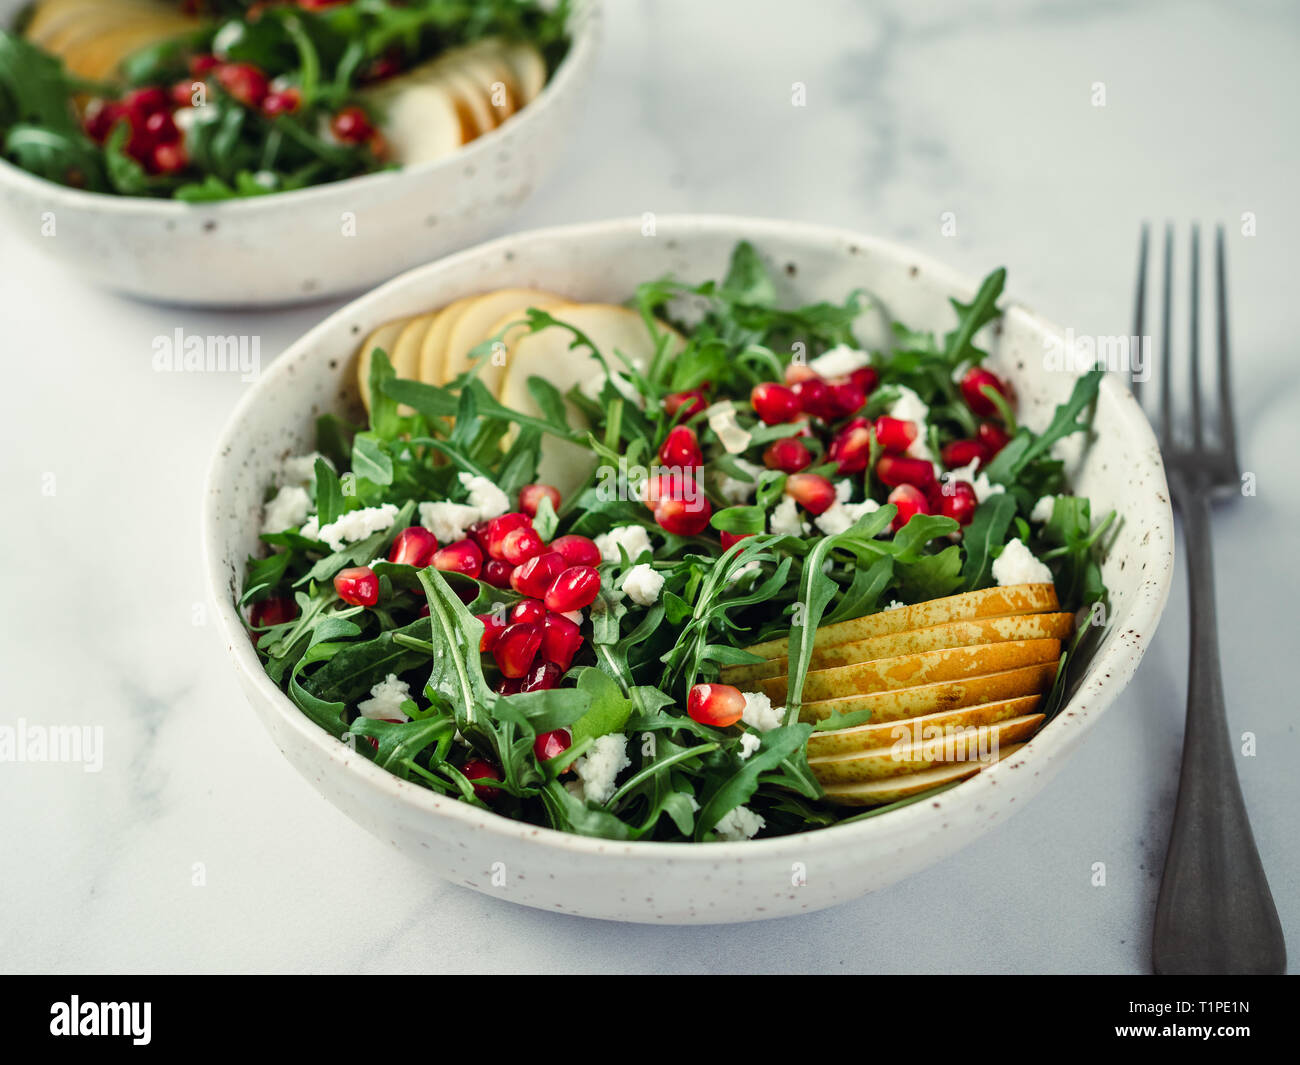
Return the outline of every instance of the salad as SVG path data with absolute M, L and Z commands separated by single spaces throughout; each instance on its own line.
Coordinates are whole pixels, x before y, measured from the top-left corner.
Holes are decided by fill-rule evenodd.
M 537 96 L 567 50 L 568 0 L 544 7 L 533 0 L 301 0 L 275 3 L 240 0 L 36 0 L 10 33 L 0 29 L 0 157 L 48 180 L 96 192 L 197 202 L 266 195 L 441 158 L 506 121 Z
M 408 782 L 521 821 L 608 839 L 709 842 L 788 834 L 885 812 L 979 770 L 978 761 L 946 776 L 926 755 L 854 740 L 897 719 L 960 711 L 964 720 L 1013 724 L 1002 740 L 1019 744 L 1060 706 L 1069 667 L 1095 626 L 1072 623 L 1107 596 L 1098 562 L 1114 513 L 1095 521 L 1088 500 L 1070 494 L 1054 445 L 1087 429 L 1102 371 L 1087 372 L 1040 432 L 1018 423 L 1013 389 L 987 367 L 975 337 L 998 318 L 1004 271 L 994 271 L 941 337 L 895 322 L 889 350 L 865 352 L 853 332 L 868 295 L 786 309 L 756 249 L 738 244 L 724 279 L 694 285 L 670 278 L 642 283 L 626 308 L 490 293 L 377 333 L 412 350 L 399 376 L 386 349 L 368 338 L 362 353 L 368 424 L 321 416 L 315 453 L 285 458 L 267 495 L 262 538 L 271 553 L 250 561 L 240 602 L 267 673 L 309 719 Z M 515 307 L 466 353 L 449 341 L 464 322 L 498 320 L 503 303 Z

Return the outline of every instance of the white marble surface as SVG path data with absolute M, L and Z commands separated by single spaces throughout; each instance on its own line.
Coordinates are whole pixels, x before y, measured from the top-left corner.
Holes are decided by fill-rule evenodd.
M 103 771 L 58 764 L 0 764 L 0 969 L 23 971 L 829 971 L 1147 971 L 1149 930 L 1176 784 L 1186 655 L 1186 597 L 1181 579 L 1139 676 L 1045 793 L 1008 823 L 949 861 L 887 891 L 818 915 L 758 925 L 680 929 L 607 925 L 530 911 L 431 880 L 324 802 L 284 762 L 245 707 L 212 626 L 205 626 L 197 537 L 200 482 L 214 436 L 244 386 L 234 377 L 153 373 L 150 343 L 161 332 L 258 333 L 269 358 L 330 308 L 247 314 L 194 313 L 133 303 L 74 284 L 50 261 L 1 233 L 0 315 L 7 380 L 0 397 L 8 593 L 0 624 L 7 687 L 0 722 L 103 725 Z M 1260 490 L 1216 516 L 1220 628 L 1232 731 L 1257 735 L 1257 753 L 1237 765 L 1294 958 L 1300 951 L 1300 869 L 1293 820 L 1299 802 L 1294 685 L 1281 665 L 1295 656 L 1295 457 L 1300 451 L 1300 383 L 1295 372 L 1294 249 L 1300 245 L 1293 76 L 1300 26 L 1294 4 L 953 3 L 614 2 L 597 90 L 570 159 L 518 220 L 519 227 L 651 211 L 735 212 L 832 222 L 902 239 L 973 272 L 1006 263 L 1012 294 L 1084 334 L 1127 332 L 1137 226 L 1142 217 L 1227 221 L 1243 459 Z M 1241 213 L 1255 212 L 1257 236 L 1238 235 Z M 791 107 L 791 83 L 807 84 L 807 107 Z M 955 212 L 957 235 L 941 236 L 940 216 Z M 1105 82 L 1106 107 L 1091 106 L 1092 83 Z M 1106 863 L 1107 886 L 1091 886 L 1094 862 Z

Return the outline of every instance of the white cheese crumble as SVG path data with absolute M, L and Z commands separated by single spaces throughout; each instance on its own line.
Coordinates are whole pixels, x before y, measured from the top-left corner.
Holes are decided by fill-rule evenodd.
M 341 550 L 346 543 L 357 541 L 375 533 L 388 529 L 395 523 L 399 508 L 393 503 L 384 503 L 377 507 L 370 507 L 352 511 L 342 515 L 333 522 L 319 528 L 316 538 L 328 544 L 334 552 Z
M 822 533 L 829 536 L 844 532 L 854 524 L 863 516 L 879 509 L 879 505 L 873 500 L 868 499 L 858 503 L 849 503 L 835 502 L 820 515 L 814 518 L 815 524 Z
M 275 497 L 266 504 L 262 529 L 263 534 L 272 534 L 299 527 L 312 509 L 312 503 L 305 488 L 295 485 L 283 485 L 278 491 Z
M 644 408 L 645 399 L 628 378 L 616 370 L 609 373 L 608 379 L 618 393 L 625 399 L 639 408 Z M 584 380 L 579 387 L 582 394 L 593 402 L 598 402 L 606 379 L 597 374 Z
M 744 696 L 745 704 L 741 719 L 750 727 L 762 732 L 780 726 L 785 719 L 785 707 L 772 707 L 770 696 L 762 693 L 745 692 Z
M 625 550 L 629 560 L 635 563 L 644 553 L 651 552 L 651 545 L 646 529 L 638 524 L 612 528 L 608 533 L 598 535 L 594 541 L 604 561 L 615 563 L 621 562 L 620 545 Z
M 312 452 L 304 455 L 287 457 L 282 463 L 277 473 L 277 483 L 281 485 L 295 485 L 305 488 L 309 487 L 315 478 L 315 460 L 321 458 L 333 469 L 333 463 L 318 452 Z
M 870 357 L 866 352 L 841 344 L 830 349 L 810 362 L 808 367 L 824 378 L 830 378 L 846 376 L 856 370 L 869 365 Z
M 1037 500 L 1030 514 L 1030 521 L 1042 524 L 1050 521 L 1053 513 L 1056 497 L 1052 495 L 1046 495 Z
M 1016 539 L 1008 542 L 992 566 L 992 574 L 998 586 L 1007 586 L 1038 583 L 1052 583 L 1052 575 L 1050 569 L 1032 554 L 1021 540 Z
M 423 502 L 418 505 L 418 515 L 422 526 L 434 534 L 440 544 L 448 544 L 465 538 L 467 527 L 480 520 L 479 511 L 473 506 L 451 502 Z
M 834 484 L 837 503 L 846 503 L 850 500 L 853 489 L 853 482 L 848 478 L 843 478 Z
M 773 510 L 770 517 L 770 530 L 772 534 L 781 535 L 792 535 L 807 536 L 811 531 L 810 525 L 800 519 L 795 500 L 787 495 Z
M 502 515 L 511 509 L 509 497 L 493 482 L 487 478 L 461 471 L 458 476 L 458 480 L 468 493 L 469 505 L 478 511 L 478 520 L 485 520 Z
M 746 732 L 740 738 L 740 747 L 739 758 L 743 760 L 747 759 L 758 749 L 761 744 L 761 739 L 756 733 Z
M 884 609 L 889 610 L 902 608 L 906 606 L 904 602 L 897 600 L 892 600 L 888 606 Z
M 751 581 L 761 574 L 762 564 L 758 560 L 754 560 L 747 563 L 736 570 L 732 577 L 733 584 L 738 584 L 742 581 L 747 580 Z
M 966 466 L 943 472 L 942 477 L 943 482 L 966 481 L 971 484 L 977 498 L 977 502 L 982 504 L 991 496 L 1006 491 L 1003 485 L 991 482 L 985 473 L 974 473 L 980 461 L 976 459 Z
M 752 480 L 747 482 L 723 474 L 718 483 L 718 490 L 725 500 L 733 504 L 742 504 L 746 502 L 755 494 L 758 476 L 763 472 L 764 468 L 741 458 L 735 458 L 735 465 L 751 476 Z
M 408 684 L 398 679 L 395 674 L 389 673 L 384 680 L 373 686 L 370 691 L 372 697 L 358 704 L 358 709 L 363 716 L 373 719 L 405 722 L 411 719 L 401 709 L 402 703 L 411 698 Z
M 581 799 L 603 805 L 616 791 L 616 778 L 619 772 L 632 764 L 626 753 L 627 737 L 622 733 L 613 733 L 596 739 L 587 754 L 577 759 L 573 766 L 581 784 Z
M 747 450 L 752 441 L 751 434 L 740 427 L 737 421 L 734 405 L 730 400 L 724 400 L 709 407 L 705 412 L 708 423 L 713 431 L 718 437 L 724 448 L 730 454 L 739 454 Z
M 658 601 L 665 581 L 664 575 L 655 571 L 650 565 L 642 563 L 635 566 L 628 572 L 621 585 L 622 590 L 635 602 L 643 606 L 649 606 Z
M 929 408 L 920 398 L 915 391 L 905 386 L 896 386 L 900 397 L 890 406 L 889 416 L 902 420 L 911 421 L 917 425 L 919 432 L 919 438 L 925 438 L 925 424 L 928 418 Z
M 714 831 L 723 841 L 741 841 L 749 839 L 756 835 L 766 824 L 765 819 L 744 806 L 737 806 L 722 817 L 714 827 Z

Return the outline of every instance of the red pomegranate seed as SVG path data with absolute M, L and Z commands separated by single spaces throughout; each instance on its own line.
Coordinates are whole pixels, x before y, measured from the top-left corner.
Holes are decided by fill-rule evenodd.
M 168 92 L 172 105 L 178 108 L 188 108 L 194 106 L 194 81 L 189 79 L 183 79 L 172 84 Z
M 83 120 L 83 127 L 87 135 L 97 142 L 104 142 L 113 127 L 121 118 L 126 117 L 126 110 L 120 103 L 95 98 L 87 106 Z
M 653 474 L 647 478 L 643 487 L 642 502 L 653 510 L 661 501 L 669 499 L 684 499 L 688 493 L 700 495 L 692 471 L 673 470 Z
M 168 144 L 176 142 L 180 136 L 179 130 L 170 114 L 164 111 L 150 114 L 145 118 L 144 126 L 145 134 L 154 144 Z
M 297 616 L 297 608 L 295 603 L 290 597 L 272 597 L 257 602 L 252 605 L 250 612 L 250 623 L 253 627 L 262 628 L 287 622 Z
M 356 106 L 348 106 L 339 111 L 330 121 L 330 127 L 336 138 L 345 143 L 360 143 L 369 139 L 375 132 L 374 127 L 365 111 Z
M 950 469 L 968 466 L 972 462 L 977 460 L 981 466 L 987 461 L 990 456 L 987 448 L 981 441 L 964 439 L 950 442 L 941 449 L 941 458 L 945 467 Z
M 506 562 L 494 559 L 489 559 L 484 562 L 480 577 L 483 581 L 497 588 L 506 589 L 512 587 L 511 580 L 515 567 Z
M 928 501 L 924 493 L 918 488 L 909 484 L 903 484 L 894 488 L 888 496 L 888 502 L 895 505 L 898 511 L 891 525 L 892 530 L 896 532 L 904 526 L 915 514 L 930 514 Z
M 530 517 L 535 517 L 542 498 L 549 498 L 551 502 L 553 511 L 557 512 L 561 504 L 561 495 L 558 489 L 551 485 L 539 484 L 530 484 L 524 486 L 520 491 L 520 498 L 519 502 L 520 510 Z
M 998 408 L 984 392 L 985 387 L 991 388 L 1010 402 L 1011 398 L 1009 387 L 998 377 L 989 370 L 977 366 L 969 368 L 961 379 L 960 388 L 967 405 L 975 414 L 984 417 L 992 417 L 998 415 Z
M 535 624 L 541 624 L 547 616 L 547 611 L 543 604 L 537 599 L 527 599 L 513 606 L 509 613 L 509 622 L 525 622 Z
M 513 565 L 520 565 L 542 553 L 545 547 L 539 535 L 530 525 L 510 530 L 500 541 L 500 549 L 503 560 Z
M 787 385 L 792 386 L 801 382 L 818 378 L 820 376 L 806 363 L 791 363 L 785 368 L 784 379 Z
M 551 690 L 559 686 L 562 674 L 557 666 L 548 662 L 539 662 L 534 664 L 522 681 L 519 691 L 526 692 L 544 690 Z
M 486 556 L 490 557 L 489 546 L 489 533 L 490 521 L 484 520 L 472 524 L 466 528 L 466 535 L 475 541 Z
M 124 95 L 121 101 L 122 105 L 132 117 L 143 119 L 152 114 L 165 111 L 169 105 L 169 97 L 165 90 L 157 86 L 151 86 L 133 90 Z
M 724 531 L 720 533 L 721 545 L 724 551 L 728 549 L 744 539 L 754 534 L 747 533 L 739 534 Z
M 496 645 L 502 633 L 507 626 L 507 622 L 497 613 L 486 613 L 474 615 L 484 626 L 484 632 L 480 641 L 480 653 L 490 653 Z
M 220 65 L 218 57 L 212 54 L 199 54 L 189 57 L 188 68 L 193 77 L 200 78 Z
M 862 472 L 869 462 L 871 445 L 871 434 L 870 423 L 861 418 L 852 421 L 835 436 L 828 450 L 828 457 L 838 465 L 839 472 L 846 475 Z
M 1002 427 L 992 423 L 984 422 L 977 427 L 977 440 L 987 448 L 990 458 L 995 455 L 1010 442 L 1011 437 Z
M 500 560 L 504 560 L 503 545 L 504 538 L 510 532 L 516 529 L 526 527 L 531 528 L 532 522 L 528 515 L 520 512 L 510 512 L 494 518 L 489 521 L 486 535 L 486 551 L 490 557 Z
M 175 173 L 185 168 L 188 164 L 188 157 L 183 147 L 176 143 L 160 144 L 153 148 L 150 156 L 148 168 L 154 173 L 163 174 Z
M 403 530 L 396 536 L 387 556 L 389 562 L 423 568 L 429 564 L 438 548 L 438 543 L 432 532 L 420 526 L 414 526 Z
M 883 415 L 875 421 L 876 438 L 882 448 L 890 452 L 904 452 L 918 437 L 918 428 L 914 422 Z
M 755 386 L 751 394 L 751 403 L 762 421 L 768 425 L 784 423 L 795 420 L 800 415 L 800 404 L 794 390 L 783 385 L 765 381 Z
M 217 79 L 227 93 L 246 106 L 253 108 L 260 107 L 268 93 L 268 78 L 257 66 L 245 63 L 223 63 L 216 68 Z
M 827 382 L 819 378 L 814 378 L 797 383 L 793 388 L 802 411 L 807 414 L 828 421 L 836 419 L 840 412 L 831 387 Z
M 592 539 L 576 534 L 569 534 L 556 538 L 549 546 L 551 551 L 559 553 L 569 565 L 582 565 L 597 566 L 601 561 L 601 552 Z
M 600 577 L 596 568 L 585 566 L 574 566 L 566 569 L 556 578 L 546 593 L 544 600 L 547 609 L 559 613 L 565 613 L 585 608 L 595 600 L 600 588 Z
M 515 568 L 510 577 L 511 587 L 520 594 L 533 598 L 543 598 L 556 578 L 568 568 L 568 564 L 560 552 L 548 551 Z
M 528 623 L 516 623 L 507 625 L 497 638 L 491 653 L 502 674 L 509 678 L 521 678 L 525 676 L 534 661 L 541 644 L 542 632 L 539 626 Z
M 692 469 L 703 465 L 703 455 L 695 432 L 689 427 L 680 425 L 671 429 L 660 448 L 659 455 L 660 462 L 665 466 L 676 469 Z
M 573 659 L 583 642 L 579 626 L 570 619 L 560 614 L 548 612 L 543 622 L 541 654 L 546 661 L 554 664 L 562 671 L 568 670 Z
M 933 464 L 925 460 L 895 455 L 884 455 L 879 459 L 876 469 L 877 475 L 887 486 L 910 485 L 923 489 L 934 482 L 935 478 Z
M 470 577 L 477 578 L 481 571 L 483 559 L 480 549 L 472 540 L 464 539 L 453 543 L 436 551 L 432 557 L 432 566 L 441 571 L 462 573 Z
M 347 603 L 360 606 L 372 606 L 377 603 L 379 596 L 379 585 L 378 578 L 368 566 L 345 568 L 334 577 L 333 582 L 337 595 Z
M 556 757 L 568 750 L 572 743 L 571 735 L 567 729 L 559 729 L 539 734 L 535 737 L 533 748 L 538 761 L 546 761 Z
M 702 389 L 694 389 L 670 394 L 664 398 L 663 403 L 664 412 L 671 417 L 678 416 L 679 420 L 686 420 L 703 411 L 707 406 L 707 397 Z
M 498 781 L 502 779 L 499 771 L 491 764 L 483 759 L 476 758 L 468 761 L 461 767 L 460 771 L 469 781 L 490 780 Z M 473 788 L 476 795 L 485 800 L 492 800 L 500 794 L 499 789 L 474 783 Z
M 852 372 L 849 376 L 862 390 L 865 396 L 870 396 L 879 383 L 879 375 L 875 369 L 869 366 L 860 368 Z
M 866 401 L 865 391 L 852 378 L 839 382 L 834 382 L 830 385 L 832 401 L 839 417 L 846 417 L 856 414 L 862 408 Z
M 744 695 L 735 687 L 724 684 L 695 684 L 688 693 L 688 715 L 699 723 L 715 727 L 724 728 L 733 725 L 742 718 L 745 705 Z
M 786 480 L 785 493 L 790 496 L 806 510 L 813 515 L 821 515 L 836 501 L 836 493 L 834 487 L 828 479 L 820 475 L 801 473 L 792 475 Z
M 810 465 L 813 459 L 812 452 L 799 440 L 791 436 L 773 441 L 764 451 L 762 458 L 766 467 L 788 473 L 796 473 Z
M 497 682 L 494 689 L 498 694 L 505 695 L 511 695 L 516 694 L 520 691 L 522 682 L 521 678 L 513 678 L 501 677 Z
M 661 499 L 654 509 L 654 517 L 660 527 L 673 534 L 683 536 L 699 535 L 707 528 L 712 514 L 712 507 L 707 499 L 700 495 L 692 500 L 672 498 Z
M 421 618 L 430 617 L 430 609 L 427 601 L 422 604 L 420 609 L 417 614 L 417 617 Z
M 944 516 L 956 519 L 961 526 L 968 525 L 973 518 L 978 502 L 973 486 L 965 481 L 957 480 L 945 483 L 940 493 L 939 512 Z

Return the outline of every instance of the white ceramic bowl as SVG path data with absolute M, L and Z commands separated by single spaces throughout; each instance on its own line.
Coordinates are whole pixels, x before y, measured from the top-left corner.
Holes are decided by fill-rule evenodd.
M 287 304 L 360 291 L 417 264 L 496 234 L 561 158 L 585 96 L 599 40 L 600 10 L 596 0 L 575 4 L 572 47 L 539 97 L 502 125 L 445 159 L 276 195 L 204 205 L 84 192 L 49 182 L 0 159 L 0 224 L 51 254 L 71 270 L 95 284 L 152 301 L 186 305 L 245 306 Z M 0 0 L 0 25 L 7 27 L 26 0 Z
M 1095 420 L 1100 433 L 1073 479 L 1078 491 L 1091 496 L 1099 513 L 1114 506 L 1125 518 L 1103 572 L 1113 595 L 1113 627 L 1059 716 L 1014 756 L 936 798 L 866 821 L 776 839 L 717 844 L 619 843 L 573 836 L 513 821 L 440 796 L 384 772 L 312 723 L 265 676 L 233 605 L 246 557 L 256 551 L 262 494 L 281 458 L 313 447 L 313 419 L 322 412 L 348 410 L 355 402 L 350 365 L 358 341 L 381 321 L 425 310 L 479 290 L 508 286 L 543 287 L 580 299 L 622 301 L 643 280 L 669 273 L 694 281 L 721 276 L 736 240 L 749 238 L 774 268 L 784 300 L 842 299 L 854 287 L 865 287 L 887 311 L 916 327 L 950 328 L 949 296 L 970 299 L 975 284 L 904 248 L 865 236 L 806 225 L 723 217 L 660 218 L 655 236 L 643 236 L 639 219 L 540 230 L 500 239 L 409 272 L 338 311 L 292 346 L 245 395 L 222 436 L 207 488 L 203 528 L 208 574 L 224 636 L 250 702 L 284 754 L 326 797 L 360 824 L 448 880 L 536 908 L 609 919 L 675 923 L 737 922 L 818 910 L 894 882 L 957 851 L 1019 807 L 1044 784 L 1128 681 L 1152 636 L 1166 599 L 1172 564 L 1172 517 L 1157 445 L 1142 413 L 1120 380 L 1104 381 Z M 1044 369 L 1045 341 L 1061 332 L 1025 309 L 1011 306 L 989 343 L 993 358 L 1018 388 L 1023 421 L 1036 427 L 1071 388 L 1073 377 Z

